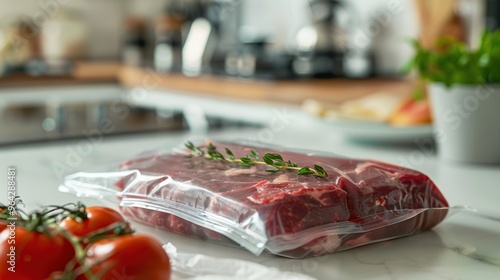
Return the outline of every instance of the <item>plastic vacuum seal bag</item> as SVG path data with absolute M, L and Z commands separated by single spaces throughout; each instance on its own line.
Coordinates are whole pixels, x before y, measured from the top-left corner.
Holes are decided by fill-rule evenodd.
M 264 265 L 242 260 L 225 258 L 216 258 L 199 254 L 192 254 L 179 252 L 173 244 L 169 243 L 163 246 L 165 250 L 169 255 L 172 267 L 172 280 L 222 280 L 238 280 L 242 279 L 251 280 L 269 279 L 278 280 L 315 280 L 315 278 L 299 273 L 288 271 L 282 271 L 276 268 L 264 266 Z
M 432 228 L 444 219 L 448 211 L 448 203 L 432 181 L 425 175 L 416 171 L 372 160 L 357 160 L 283 150 L 278 148 L 261 147 L 219 142 L 207 143 L 198 146 L 186 145 L 190 147 L 167 152 L 161 151 L 140 155 L 106 171 L 98 172 L 76 173 L 65 178 L 60 190 L 82 196 L 104 197 L 119 203 L 124 214 L 136 221 L 173 232 L 212 241 L 239 245 L 257 255 L 266 250 L 274 254 L 292 258 L 298 258 L 328 254 L 372 243 L 413 234 Z

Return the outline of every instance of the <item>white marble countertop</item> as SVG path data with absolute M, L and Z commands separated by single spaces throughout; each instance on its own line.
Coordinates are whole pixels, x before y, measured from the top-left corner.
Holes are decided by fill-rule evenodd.
M 198 253 L 210 256 L 241 259 L 287 270 L 299 272 L 321 279 L 500 279 L 500 166 L 481 166 L 459 165 L 441 161 L 432 153 L 424 153 L 414 145 L 362 145 L 347 141 L 334 129 L 325 124 L 313 123 L 309 120 L 297 118 L 282 128 L 267 131 L 269 143 L 282 144 L 292 147 L 307 147 L 357 158 L 370 158 L 408 166 L 426 173 L 436 183 L 451 205 L 466 205 L 478 209 L 478 213 L 462 211 L 447 219 L 431 231 L 404 238 L 358 248 L 322 257 L 297 260 L 278 257 L 266 254 L 255 256 L 245 250 L 210 243 L 161 231 L 138 224 L 133 224 L 137 231 L 151 234 L 164 242 L 172 242 L 181 252 Z M 28 209 L 49 204 L 62 204 L 79 200 L 89 205 L 105 204 L 104 202 L 89 198 L 77 198 L 57 190 L 60 180 L 60 172 L 68 173 L 94 168 L 99 165 L 119 162 L 144 150 L 159 147 L 173 147 L 193 136 L 187 133 L 176 134 L 170 133 L 105 138 L 92 146 L 87 154 L 75 153 L 80 140 L 5 148 L 0 148 L 0 182 L 7 182 L 6 175 L 8 166 L 15 166 L 17 170 L 18 193 Z M 224 139 L 255 139 L 265 134 L 262 129 L 223 131 L 208 135 Z M 419 151 L 423 157 L 409 161 L 415 151 Z M 53 166 L 65 165 L 67 169 L 56 171 Z M 4 183 L 3 192 L 7 193 L 7 187 Z

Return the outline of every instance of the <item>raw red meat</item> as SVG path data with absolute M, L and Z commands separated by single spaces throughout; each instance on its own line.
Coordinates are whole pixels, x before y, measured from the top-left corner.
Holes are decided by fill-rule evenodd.
M 197 225 L 176 215 L 141 207 L 122 207 L 123 213 L 138 221 L 181 234 L 219 242 L 229 242 L 232 232 L 231 223 L 250 232 L 264 235 L 267 240 L 265 248 L 275 254 L 295 258 L 322 255 L 375 242 L 408 235 L 432 228 L 444 219 L 448 205 L 444 197 L 429 178 L 420 172 L 376 161 L 307 155 L 300 153 L 251 147 L 261 155 L 268 152 L 280 153 L 284 159 L 306 166 L 321 165 L 328 173 L 328 178 L 320 178 L 310 175 L 298 175 L 293 171 L 282 171 L 275 173 L 264 172 L 267 166 L 240 167 L 237 163 L 209 160 L 198 157 L 189 158 L 181 154 L 157 154 L 128 161 L 121 166 L 119 170 L 138 170 L 115 184 L 123 190 L 123 200 L 146 197 L 160 204 L 164 201 L 175 201 L 179 207 L 198 211 L 208 226 Z M 214 143 L 221 150 L 228 146 L 237 157 L 249 154 L 251 148 L 241 145 Z M 229 222 L 226 227 L 220 228 L 209 226 L 214 216 Z

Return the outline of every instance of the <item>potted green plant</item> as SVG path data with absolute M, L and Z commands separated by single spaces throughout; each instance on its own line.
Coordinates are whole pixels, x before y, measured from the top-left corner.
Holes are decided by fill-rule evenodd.
M 442 158 L 455 161 L 471 163 L 500 163 L 500 32 L 485 31 L 482 36 L 479 47 L 475 49 L 471 49 L 461 42 L 446 38 L 442 38 L 436 42 L 436 46 L 431 50 L 425 49 L 415 40 L 413 44 L 416 53 L 406 67 L 407 71 L 414 69 L 427 84 L 431 103 L 438 153 Z

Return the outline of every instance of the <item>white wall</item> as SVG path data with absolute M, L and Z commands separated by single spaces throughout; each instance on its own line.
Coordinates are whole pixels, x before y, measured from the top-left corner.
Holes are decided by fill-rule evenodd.
M 166 0 L 0 0 L 0 27 L 4 26 L 19 18 L 28 18 L 36 22 L 40 18 L 54 15 L 62 9 L 76 10 L 80 12 L 83 20 L 88 28 L 88 55 L 92 58 L 118 58 L 123 36 L 123 24 L 125 15 L 130 14 L 143 16 L 151 20 L 163 10 L 162 8 Z
M 161 14 L 168 0 L 0 0 L 0 27 L 21 16 L 32 18 L 52 7 L 56 4 L 58 8 L 76 9 L 80 11 L 90 31 L 89 35 L 88 54 L 94 58 L 118 58 L 122 39 L 124 18 L 126 14 L 141 16 L 147 19 L 150 23 Z M 391 14 L 391 19 L 377 33 L 370 37 L 376 53 L 381 57 L 391 59 L 382 59 L 381 69 L 390 72 L 395 69 L 412 54 L 410 48 L 402 42 L 406 38 L 413 37 L 418 34 L 418 27 L 414 14 L 413 0 L 345 0 L 352 6 L 357 23 L 355 29 L 362 31 L 377 25 L 375 19 L 378 15 L 387 13 L 389 3 L 401 3 L 402 11 L 396 14 Z M 242 23 L 270 36 L 275 43 L 274 47 L 278 49 L 288 48 L 293 43 L 297 30 L 308 23 L 308 0 L 234 0 L 241 3 Z M 466 4 L 462 6 L 461 10 L 470 17 L 472 7 L 478 7 L 477 3 L 483 2 L 483 0 L 460 0 Z M 474 31 L 476 35 L 483 26 L 477 27 L 478 23 L 476 17 Z

